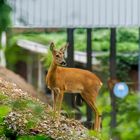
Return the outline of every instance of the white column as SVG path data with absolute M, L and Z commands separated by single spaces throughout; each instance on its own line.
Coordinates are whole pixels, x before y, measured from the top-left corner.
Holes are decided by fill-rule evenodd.
M 30 51 L 29 56 L 30 54 L 30 58 L 27 63 L 27 82 L 31 84 L 33 84 L 33 80 L 32 82 L 33 76 L 32 78 L 33 74 L 33 55 Z
M 42 63 L 41 63 L 39 55 L 38 56 L 38 90 L 41 91 L 43 90 L 43 84 L 45 84 L 41 82 L 43 82 L 42 78 L 43 80 L 42 75 L 43 70 L 42 67 Z
M 5 56 L 6 42 L 6 32 L 2 32 L 2 34 L 0 40 L 1 45 L 0 54 L 0 65 L 4 67 L 6 67 L 6 60 Z

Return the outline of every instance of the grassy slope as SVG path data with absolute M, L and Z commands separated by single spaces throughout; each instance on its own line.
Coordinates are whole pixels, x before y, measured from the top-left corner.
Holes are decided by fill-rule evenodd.
M 75 140 L 79 139 L 80 140 L 95 139 L 92 137 L 87 135 L 87 129 L 82 126 L 79 122 L 72 119 L 68 119 L 61 115 L 59 127 L 54 116 L 54 114 L 50 106 L 45 104 L 41 102 L 37 99 L 29 96 L 28 93 L 24 92 L 20 89 L 13 83 L 10 83 L 0 78 L 0 138 L 10 138 L 23 139 L 27 137 L 31 139 L 34 135 L 35 136 L 42 139 L 50 139 L 55 138 L 53 139 L 59 138 L 63 140 L 68 139 Z

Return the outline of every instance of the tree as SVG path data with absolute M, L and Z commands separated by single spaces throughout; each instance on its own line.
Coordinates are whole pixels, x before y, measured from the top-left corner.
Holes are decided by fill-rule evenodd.
M 10 13 L 12 9 L 11 8 L 8 4 L 6 0 L 0 0 L 0 34 L 4 31 L 6 31 L 8 26 L 12 23 L 11 22 Z
M 7 30 L 7 28 L 11 23 L 10 13 L 12 9 L 11 8 L 8 4 L 6 0 L 0 0 L 0 64 L 4 66 L 6 65 L 5 57 L 4 52 L 6 45 L 5 43 L 2 43 L 1 39 L 2 41 L 2 32 L 4 36 L 5 34 L 4 32 L 8 31 Z

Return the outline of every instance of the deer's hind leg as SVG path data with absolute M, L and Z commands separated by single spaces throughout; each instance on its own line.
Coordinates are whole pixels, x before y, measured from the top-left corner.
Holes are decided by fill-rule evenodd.
M 96 93 L 95 94 L 93 93 L 83 93 L 81 94 L 83 98 L 92 109 L 95 113 L 95 119 L 93 129 L 99 131 L 100 131 L 101 119 L 101 115 L 95 103 Z

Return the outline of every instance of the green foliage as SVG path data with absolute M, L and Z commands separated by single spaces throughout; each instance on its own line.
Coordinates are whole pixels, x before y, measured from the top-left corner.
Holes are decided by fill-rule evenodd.
M 92 35 L 93 36 L 92 41 L 99 41 L 97 42 L 108 41 L 109 43 L 110 37 L 110 30 L 108 29 L 97 29 L 99 30 L 95 29 L 97 30 L 93 30 Z
M 13 108 L 13 109 L 20 110 L 22 110 L 26 108 L 27 106 L 26 101 L 24 100 L 16 100 L 15 102 L 14 100 L 12 104 Z
M 61 32 L 54 33 L 56 32 L 48 33 L 42 33 L 28 32 L 30 33 L 17 34 L 13 35 L 11 39 L 9 40 L 10 42 L 10 44 L 8 45 L 13 46 L 15 43 L 16 45 L 17 40 L 22 39 L 24 39 L 34 41 L 45 45 L 49 47 L 49 44 L 52 42 L 54 42 L 56 46 L 56 48 L 61 47 L 59 46 L 63 46 L 66 41 L 66 36 L 65 32 L 63 32 L 59 33 Z
M 101 42 L 97 41 L 93 41 L 93 50 L 96 51 L 108 51 L 109 47 L 109 42 L 107 41 L 103 41 Z
M 86 117 L 86 107 L 87 109 L 86 104 L 87 103 L 83 102 L 82 106 L 77 107 L 79 108 L 82 115 L 82 117 Z
M 118 28 L 117 33 L 117 41 L 120 42 L 128 42 L 131 43 L 129 42 L 137 43 L 138 41 L 138 28 Z
M 25 61 L 25 62 L 29 61 L 28 54 L 22 49 L 16 45 L 17 40 L 21 39 L 25 39 L 41 43 L 49 47 L 50 42 L 52 42 L 52 41 L 56 44 L 56 48 L 60 48 L 61 46 L 65 45 L 67 36 L 65 30 L 60 31 L 62 32 L 51 32 L 39 33 L 31 32 L 20 34 L 15 34 L 9 37 L 9 41 L 8 46 L 6 50 L 6 58 L 8 63 L 8 67 L 13 68 L 17 61 Z M 136 28 L 118 28 L 117 33 L 117 53 L 122 52 L 133 52 L 133 53 L 138 51 L 138 29 Z M 101 51 L 108 52 L 110 47 L 110 30 L 108 29 L 94 29 L 92 32 L 92 50 L 95 51 Z M 75 50 L 80 51 L 86 51 L 86 30 L 84 29 L 75 29 L 74 33 L 75 45 Z M 46 67 L 48 68 L 52 59 L 51 56 L 51 54 L 50 51 L 48 55 L 43 55 L 42 59 L 45 66 Z
M 3 118 L 7 115 L 8 115 L 8 113 L 12 110 L 11 107 L 4 105 L 0 105 L 0 123 L 3 122 Z
M 33 118 L 32 118 L 29 120 L 28 121 L 26 124 L 26 127 L 27 131 L 36 127 L 37 123 L 37 119 Z
M 131 42 L 126 42 L 120 43 L 121 42 L 117 43 L 117 52 L 137 52 L 138 50 L 138 45 L 135 41 L 135 43 Z
M 37 42 L 46 45 L 46 47 L 49 47 L 50 42 L 54 41 L 55 45 L 56 45 L 56 49 L 61 47 L 65 45 L 66 40 L 66 36 L 64 32 L 60 33 L 52 33 L 48 34 L 44 33 L 30 33 L 18 34 L 14 35 L 9 38 L 8 46 L 6 50 L 6 57 L 8 64 L 8 66 L 9 68 L 14 70 L 14 68 L 15 64 L 19 61 L 25 62 L 29 61 L 29 59 L 27 51 L 23 49 L 18 46 L 17 45 L 17 41 L 20 39 L 24 39 Z M 50 64 L 52 57 L 50 51 L 48 54 L 44 54 L 42 57 L 42 60 L 45 66 L 46 67 L 48 68 Z M 54 39 L 55 37 L 55 41 Z
M 10 13 L 12 9 L 11 8 L 7 3 L 7 0 L 0 0 L 0 35 L 2 31 L 6 31 L 7 28 L 11 23 Z
M 132 66 L 134 65 L 138 65 L 138 55 L 132 54 L 128 55 L 124 56 L 126 55 L 118 55 L 117 58 L 117 76 L 120 80 L 125 81 L 130 81 L 129 72 Z
M 77 34 L 81 34 L 85 33 L 86 30 L 81 28 L 79 28 L 74 31 L 76 35 Z
M 7 62 L 7 67 L 13 70 L 15 70 L 15 65 L 18 63 L 16 62 L 22 61 L 23 62 L 27 62 L 29 58 L 28 57 L 27 52 L 23 49 L 19 48 L 15 43 L 13 46 L 8 45 L 10 46 L 6 48 L 5 54 Z
M 99 132 L 92 130 L 88 130 L 88 135 L 91 137 L 95 138 L 95 137 L 99 140 L 110 140 L 111 138 L 109 135 L 109 131 L 103 131 L 103 130 L 100 132 Z
M 93 130 L 89 130 L 88 133 L 88 135 L 94 137 L 94 136 L 100 139 L 101 140 L 101 133 L 97 133 L 99 132 Z
M 76 29 L 75 32 L 74 37 L 74 42 L 75 40 L 74 44 L 75 43 L 74 45 L 76 46 L 74 46 L 76 50 L 81 51 L 86 51 L 86 30 L 82 29 Z
M 30 109 L 32 109 L 35 114 L 40 114 L 44 111 L 42 107 L 42 106 L 37 103 L 32 101 L 33 100 L 26 100 L 26 107 Z
M 4 131 L 5 131 L 3 125 L 2 127 L 2 123 L 0 123 L 0 139 L 2 135 L 3 137 Z
M 140 123 L 140 98 L 139 94 L 133 93 L 129 93 L 129 94 L 126 98 L 119 100 L 119 98 L 117 102 L 118 106 L 118 113 L 117 115 L 118 119 L 118 123 L 115 133 L 119 138 L 123 140 L 124 139 L 130 140 L 139 139 L 140 137 L 139 129 Z
M 64 112 L 67 117 L 70 118 L 74 118 L 74 114 L 76 114 L 72 111 L 72 107 L 68 105 L 64 102 L 63 101 L 62 108 L 65 112 Z
M 18 140 L 54 140 L 50 137 L 47 137 L 42 135 L 39 135 L 35 136 L 21 136 L 16 139 Z
M 41 105 L 37 104 L 37 103 L 30 100 L 24 99 L 20 99 L 12 102 L 12 106 L 14 110 L 28 110 L 26 109 L 32 110 L 32 112 L 35 116 L 38 115 L 36 116 L 41 116 L 44 110 Z
M 8 97 L 4 94 L 0 92 L 0 103 L 4 103 L 2 102 L 5 101 L 5 104 L 8 99 Z
M 47 54 L 42 55 L 41 61 L 43 62 L 43 66 L 46 68 L 49 68 L 52 61 L 52 54 L 50 50 L 49 49 Z
M 136 93 L 132 92 L 129 92 L 129 95 L 123 99 L 117 98 L 117 126 L 116 128 L 112 130 L 110 127 L 110 122 L 111 118 L 110 111 L 111 110 L 109 94 L 108 92 L 103 92 L 97 100 L 97 104 L 101 107 L 103 112 L 102 121 L 102 129 L 100 133 L 98 133 L 94 131 L 88 131 L 89 135 L 91 136 L 95 136 L 101 140 L 107 140 L 111 139 L 111 132 L 112 132 L 114 137 L 116 137 L 121 140 L 133 140 L 137 139 L 139 140 L 140 136 L 139 130 L 140 122 L 140 95 Z
M 102 90 L 102 91 L 99 95 L 96 101 L 97 103 L 97 105 L 99 109 L 102 114 L 102 128 L 101 133 L 98 134 L 97 132 L 96 136 L 97 136 L 102 140 L 109 140 L 110 138 L 110 113 L 111 109 L 110 102 L 110 97 L 108 91 L 107 92 L 105 88 L 105 90 L 105 92 L 103 88 Z M 106 87 L 102 87 L 104 88 Z
M 118 53 L 116 59 L 117 67 L 116 72 L 117 70 L 117 77 L 119 80 L 126 81 L 130 81 L 129 72 L 132 66 L 135 65 L 137 66 L 138 64 L 138 54 L 134 53 L 127 53 L 129 54 L 125 53 L 127 54 L 122 53 Z M 102 71 L 104 71 L 104 75 L 107 77 L 105 78 L 109 77 L 109 55 L 105 55 L 97 58 L 98 59 L 101 61 L 102 68 Z

